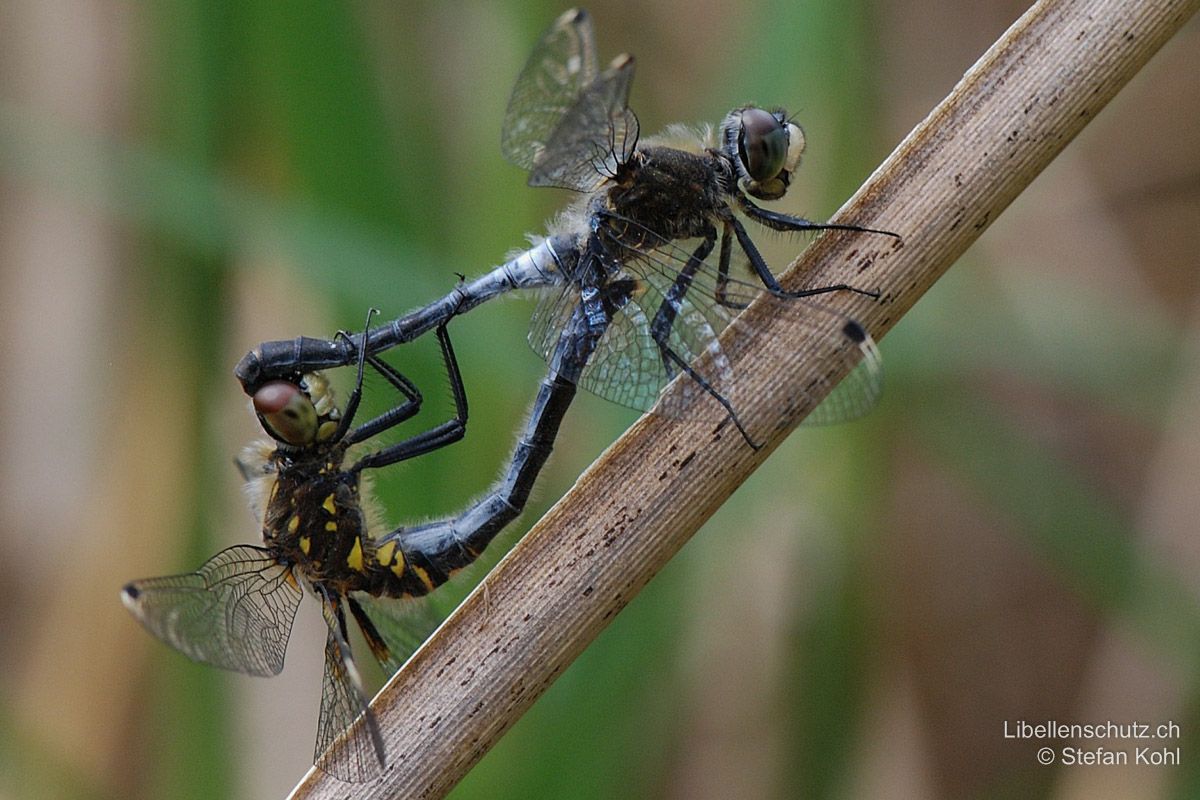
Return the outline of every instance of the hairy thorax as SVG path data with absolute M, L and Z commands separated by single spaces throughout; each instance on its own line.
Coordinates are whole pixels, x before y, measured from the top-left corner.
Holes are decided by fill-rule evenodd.
M 729 170 L 722 157 L 712 151 L 694 153 L 667 147 L 648 147 L 639 150 L 636 157 L 622 169 L 604 195 L 603 208 L 612 215 L 608 220 L 622 240 L 639 248 L 651 245 L 652 236 L 636 233 L 639 226 L 664 239 L 677 240 L 702 236 L 710 230 L 715 216 L 725 209 L 724 188 Z

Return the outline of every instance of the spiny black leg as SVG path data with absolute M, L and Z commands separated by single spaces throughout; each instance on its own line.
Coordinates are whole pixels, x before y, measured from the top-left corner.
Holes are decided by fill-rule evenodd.
M 731 260 L 733 235 L 727 222 L 723 227 L 721 237 L 721 245 L 718 263 L 718 272 L 714 296 L 715 301 L 721 306 L 736 310 L 741 310 L 747 307 L 747 303 L 737 302 L 730 299 L 727 292 L 729 281 L 729 275 Z
M 361 347 L 358 351 L 356 380 L 355 386 L 349 396 L 337 429 L 331 440 L 339 441 L 345 436 L 351 425 L 361 399 L 361 393 L 367 354 L 366 347 Z M 368 311 L 364 330 L 369 330 L 371 319 L 379 310 L 371 307 Z M 350 334 L 345 331 L 339 331 L 334 338 L 342 338 L 353 346 Z
M 731 215 L 726 222 L 733 228 L 739 244 L 749 260 L 755 272 L 772 295 L 783 298 L 796 298 L 813 296 L 838 291 L 848 291 L 876 299 L 880 298 L 878 292 L 865 290 L 846 284 L 839 284 L 794 291 L 784 290 L 771 272 L 742 224 Z
M 664 343 L 659 342 L 659 347 L 664 357 L 669 358 L 691 379 L 695 381 L 701 388 L 724 407 L 731 420 L 748 445 L 755 450 L 760 449 L 762 445 L 754 441 L 743 426 L 736 412 L 729 401 L 719 392 L 702 376 L 698 373 L 682 358 Z
M 346 599 L 352 615 L 357 623 L 364 639 L 376 660 L 386 669 L 392 669 L 392 655 L 390 649 L 374 624 L 353 596 L 347 595 Z
M 668 291 L 650 326 L 650 333 L 657 345 L 668 377 L 674 374 L 673 365 L 685 373 L 727 410 L 731 419 L 748 444 L 755 450 L 761 446 L 754 442 L 742 425 L 729 401 L 670 347 L 669 339 L 679 306 L 692 283 L 693 277 L 715 246 L 716 240 L 716 230 L 710 226 L 705 233 L 703 240 L 691 256 Z
M 675 280 L 660 305 L 650 326 L 651 335 L 662 351 L 668 341 L 680 307 L 697 271 L 711 252 L 715 244 L 716 238 L 716 229 L 709 225 L 703 239 Z M 662 360 L 668 376 L 672 375 L 671 362 L 663 351 Z
M 421 409 L 421 391 L 397 369 L 375 355 L 364 355 L 367 350 L 361 350 L 359 356 L 359 377 L 355 389 L 355 396 L 361 396 L 362 376 L 362 360 L 368 363 L 406 398 L 405 402 L 354 429 L 346 438 L 347 444 L 358 443 L 412 418 Z M 454 393 L 455 405 L 459 415 L 466 426 L 467 408 L 467 396 L 462 385 L 462 378 L 446 326 L 462 306 L 461 296 L 444 321 L 437 326 L 438 343 L 442 346 L 442 357 L 450 378 L 450 390 Z M 337 333 L 353 346 L 353 340 L 344 330 Z M 367 326 L 371 324 L 371 314 L 378 313 L 373 307 L 367 315 Z M 354 406 L 358 408 L 358 399 L 354 398 Z
M 433 451 L 462 439 L 465 434 L 468 412 L 465 388 L 445 323 L 437 327 L 436 334 L 442 349 L 443 358 L 447 371 L 456 408 L 456 414 L 454 418 L 427 431 L 363 457 L 350 468 L 350 473 L 357 473 L 364 469 L 381 467 Z
M 345 441 L 349 444 L 360 442 L 409 419 L 419 412 L 423 399 L 420 392 L 412 382 L 392 366 L 375 356 L 368 355 L 365 360 L 369 364 L 406 398 L 404 402 L 375 418 L 357 427 L 346 435 Z
M 788 232 L 834 230 L 838 230 L 883 235 L 900 239 L 899 235 L 893 232 L 867 228 L 849 224 L 821 223 L 759 207 L 743 195 L 738 194 L 737 199 L 740 206 L 747 216 L 759 223 L 776 230 Z

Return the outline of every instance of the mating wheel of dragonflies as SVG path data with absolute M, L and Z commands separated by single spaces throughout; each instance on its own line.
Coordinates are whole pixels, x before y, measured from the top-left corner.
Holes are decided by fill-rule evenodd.
M 270 379 L 351 363 L 359 346 L 373 353 L 413 339 L 449 318 L 513 288 L 541 289 L 528 340 L 555 374 L 624 405 L 684 417 L 704 417 L 708 411 L 731 419 L 749 444 L 756 445 L 731 399 L 738 383 L 718 339 L 739 311 L 761 296 L 777 305 L 776 313 L 793 315 L 824 352 L 850 374 L 805 421 L 824 423 L 856 418 L 874 405 L 883 379 L 876 345 L 861 324 L 813 299 L 837 291 L 879 298 L 876 290 L 842 284 L 787 290 L 780 285 L 752 240 L 743 219 L 779 232 L 846 231 L 879 239 L 878 253 L 861 253 L 864 263 L 901 242 L 898 234 L 845 224 L 820 223 L 759 207 L 753 200 L 776 200 L 786 193 L 806 144 L 801 130 L 784 111 L 745 106 L 731 111 L 716 131 L 673 128 L 659 140 L 640 138 L 637 118 L 627 105 L 634 60 L 625 54 L 600 71 L 588 13 L 573 9 L 560 16 L 538 41 L 511 94 L 502 131 L 501 150 L 508 160 L 530 171 L 530 185 L 563 187 L 582 193 L 535 246 L 430 304 L 349 340 L 298 339 L 263 343 L 240 361 L 236 373 L 249 394 Z M 809 410 L 830 386 L 812 384 L 804 397 L 785 398 L 786 410 Z M 681 374 L 674 391 L 662 394 L 662 387 Z
M 314 372 L 296 383 L 275 380 L 260 387 L 252 402 L 265 431 L 273 438 L 247 447 L 239 461 L 262 525 L 263 546 L 239 545 L 222 550 L 193 573 L 134 581 L 123 588 L 122 599 L 134 616 L 152 633 L 196 661 L 253 675 L 268 676 L 280 673 L 293 621 L 305 587 L 319 600 L 328 629 L 321 703 L 314 761 L 318 767 L 346 781 L 374 778 L 386 763 L 385 749 L 348 642 L 347 609 L 373 654 L 388 674 L 396 670 L 425 633 L 410 628 L 417 617 L 388 600 L 424 596 L 478 557 L 483 545 L 446 534 L 454 525 L 428 524 L 380 535 L 368 527 L 374 516 L 362 477 L 363 470 L 388 465 L 447 445 L 463 437 L 467 415 L 466 396 L 445 326 L 437 331 L 456 406 L 456 417 L 429 430 L 348 461 L 351 448 L 411 418 L 421 409 L 422 395 L 408 379 L 386 363 L 364 353 L 359 360 L 356 384 L 343 410 L 337 407 L 325 376 Z M 353 426 L 367 363 L 404 397 L 398 406 L 367 422 Z
M 125 604 L 153 633 L 196 660 L 256 675 L 278 674 L 303 585 L 319 598 L 329 630 L 315 764 L 344 780 L 368 780 L 386 765 L 386 750 L 364 694 L 347 637 L 347 608 L 376 657 L 390 672 L 403 659 L 390 634 L 390 598 L 426 594 L 474 558 L 524 506 L 578 385 L 635 408 L 650 409 L 670 379 L 682 375 L 677 391 L 663 396 L 657 409 L 680 416 L 703 415 L 703 405 L 732 420 L 748 443 L 755 444 L 727 396 L 737 384 L 717 338 L 739 310 L 763 295 L 801 323 L 853 373 L 806 421 L 831 422 L 856 417 L 874 405 L 882 377 L 875 345 L 859 323 L 811 299 L 840 290 L 875 297 L 872 290 L 842 284 L 787 291 L 777 282 L 747 232 L 742 217 L 780 231 L 839 230 L 898 238 L 895 234 L 849 225 L 817 223 L 760 208 L 750 198 L 773 200 L 785 194 L 803 149 L 803 134 L 784 112 L 746 106 L 730 113 L 716 134 L 699 132 L 686 147 L 675 142 L 691 135 L 675 128 L 670 143 L 639 140 L 637 119 L 627 107 L 633 60 L 623 55 L 602 73 L 598 68 L 589 18 L 582 10 L 561 15 L 540 40 L 514 88 L 505 121 L 502 149 L 508 159 L 530 170 L 530 184 L 563 186 L 583 193 L 536 246 L 419 310 L 359 335 L 263 343 L 240 362 L 236 372 L 273 442 L 251 448 L 242 468 L 263 499 L 263 547 L 241 545 L 221 552 L 192 574 L 132 582 L 122 591 Z M 363 510 L 362 472 L 424 453 L 461 438 L 466 424 L 466 400 L 445 327 L 452 317 L 508 290 L 533 287 L 544 292 L 531 324 L 530 343 L 551 364 L 508 469 L 492 490 L 457 516 L 375 536 Z M 436 328 L 459 409 L 456 418 L 416 437 L 347 462 L 349 448 L 413 416 L 422 402 L 416 388 L 375 354 Z M 378 371 L 406 398 L 399 407 L 353 428 L 365 364 Z M 358 383 L 340 415 L 318 370 L 358 361 Z M 792 398 L 800 409 L 813 398 Z M 813 397 L 829 389 L 813 384 Z

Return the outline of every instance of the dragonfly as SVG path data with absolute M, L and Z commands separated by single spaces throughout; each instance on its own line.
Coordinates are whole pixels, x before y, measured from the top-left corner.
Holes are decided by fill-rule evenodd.
M 618 403 L 687 419 L 716 415 L 731 421 L 751 448 L 759 446 L 729 398 L 738 382 L 718 338 L 752 300 L 763 296 L 794 317 L 817 343 L 851 375 L 805 419 L 812 424 L 854 419 L 872 408 L 880 393 L 883 375 L 876 345 L 861 324 L 813 298 L 843 291 L 878 299 L 878 291 L 840 284 L 788 290 L 779 283 L 749 234 L 750 224 L 781 232 L 846 231 L 901 245 L 898 234 L 849 224 L 821 223 L 761 207 L 754 200 L 773 201 L 785 196 L 806 144 L 802 130 L 783 110 L 744 106 L 732 110 L 715 131 L 671 128 L 665 137 L 641 139 L 637 117 L 627 104 L 635 61 L 624 54 L 600 70 L 589 13 L 577 8 L 562 14 L 539 39 L 511 94 L 502 128 L 501 151 L 508 160 L 529 171 L 529 185 L 567 188 L 579 196 L 528 249 L 471 281 L 462 280 L 444 297 L 354 337 L 330 340 L 306 337 L 262 343 L 242 358 L 234 372 L 251 395 L 266 381 L 350 363 L 361 349 L 374 354 L 416 338 L 456 315 L 510 290 L 535 289 L 542 293 L 531 322 L 528 341 L 554 374 Z M 830 391 L 830 379 L 812 383 L 808 397 L 791 398 L 790 407 L 810 409 Z M 674 392 L 660 391 L 679 375 Z
M 364 781 L 379 775 L 388 762 L 379 726 L 368 704 L 361 675 L 349 643 L 347 616 L 356 623 L 370 651 L 388 674 L 394 673 L 423 637 L 412 630 L 412 617 L 395 599 L 424 597 L 477 558 L 504 520 L 489 526 L 471 524 L 474 536 L 456 536 L 462 525 L 458 517 L 383 533 L 370 529 L 377 518 L 363 473 L 449 446 L 464 436 L 468 412 L 465 390 L 445 324 L 436 330 L 455 405 L 454 417 L 413 436 L 355 457 L 357 446 L 418 414 L 423 399 L 415 384 L 388 363 L 360 350 L 355 387 L 340 409 L 325 373 L 310 373 L 297 382 L 279 380 L 266 383 L 252 397 L 253 410 L 269 438 L 247 447 L 238 461 L 262 527 L 263 545 L 238 545 L 222 550 L 192 573 L 133 581 L 121 590 L 125 606 L 153 634 L 195 661 L 256 676 L 271 676 L 281 672 L 292 623 L 305 590 L 318 600 L 328 629 L 314 764 L 345 781 Z M 393 409 L 355 426 L 366 364 L 380 374 L 403 398 Z M 529 492 L 523 461 L 507 483 L 463 514 L 472 524 L 489 510 L 508 509 L 506 494 Z

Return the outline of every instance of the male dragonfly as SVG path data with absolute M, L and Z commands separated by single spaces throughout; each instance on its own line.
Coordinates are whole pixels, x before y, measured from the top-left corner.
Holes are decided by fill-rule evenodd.
M 590 18 L 582 9 L 563 13 L 541 37 L 519 77 L 508 104 L 501 143 L 505 157 L 530 171 L 530 185 L 563 187 L 583 193 L 532 247 L 429 305 L 355 337 L 327 340 L 307 338 L 263 343 L 244 357 L 235 372 L 250 395 L 268 380 L 353 363 L 360 348 L 374 353 L 413 339 L 457 314 L 514 288 L 541 288 L 544 294 L 533 316 L 528 341 L 550 364 L 552 375 L 566 375 L 594 393 L 641 410 L 651 409 L 666 383 L 680 373 L 690 378 L 664 397 L 658 408 L 672 415 L 695 415 L 702 401 L 732 420 L 750 446 L 757 446 L 728 398 L 735 379 L 717 338 L 736 313 L 763 292 L 779 301 L 780 313 L 792 313 L 854 372 L 806 421 L 825 423 L 855 418 L 873 406 L 881 387 L 881 370 L 874 342 L 859 324 L 809 298 L 844 290 L 877 298 L 878 293 L 842 284 L 787 291 L 778 283 L 747 231 L 743 218 L 782 232 L 839 230 L 887 236 L 898 246 L 898 235 L 851 225 L 819 223 L 762 208 L 751 199 L 774 200 L 785 195 L 804 148 L 803 133 L 784 111 L 745 106 L 729 112 L 716 134 L 675 128 L 662 141 L 640 141 L 637 117 L 626 105 L 634 67 L 632 57 L 621 55 L 604 71 L 598 69 Z M 811 407 L 813 398 L 794 398 L 793 408 Z M 567 340 L 582 347 L 563 361 Z M 813 386 L 815 396 L 828 387 Z
M 280 673 L 295 614 L 305 588 L 319 600 L 328 629 L 321 705 L 314 760 L 318 767 L 346 781 L 363 781 L 378 775 L 386 764 L 384 745 L 348 642 L 347 609 L 371 651 L 388 674 L 395 671 L 427 631 L 414 631 L 412 612 L 387 599 L 425 596 L 475 559 L 507 520 L 501 512 L 493 525 L 478 524 L 488 513 L 522 504 L 542 459 L 519 462 L 493 492 L 459 517 L 381 533 L 363 472 L 407 459 L 453 443 L 464 435 L 468 409 L 465 393 L 445 324 L 436 328 L 456 408 L 455 417 L 419 434 L 349 460 L 352 448 L 416 415 L 423 400 L 417 388 L 393 367 L 360 350 L 356 384 L 343 410 L 338 408 L 325 375 L 312 372 L 297 382 L 269 381 L 253 395 L 253 408 L 270 439 L 248 446 L 238 461 L 262 527 L 263 546 L 237 545 L 219 552 L 193 573 L 134 581 L 122 589 L 123 602 L 146 629 L 194 660 L 253 675 L 268 676 Z M 381 374 L 404 398 L 394 409 L 353 427 L 360 399 L 365 363 Z M 465 518 L 474 535 L 456 536 Z

